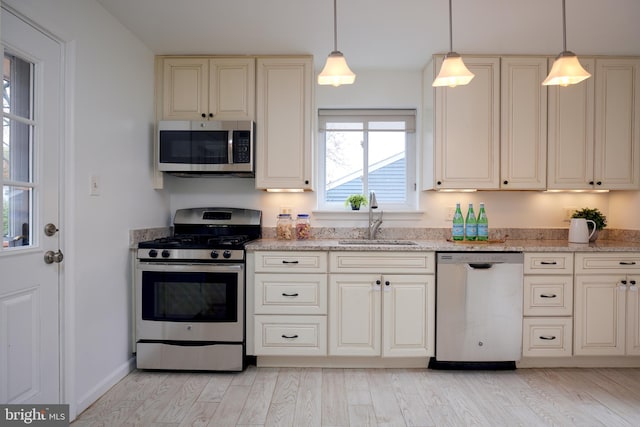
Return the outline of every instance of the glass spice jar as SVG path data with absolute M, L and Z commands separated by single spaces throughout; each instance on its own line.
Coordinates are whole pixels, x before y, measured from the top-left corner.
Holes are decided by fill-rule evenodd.
M 311 232 L 311 225 L 310 223 L 309 214 L 298 214 L 296 221 L 295 229 L 296 233 L 296 240 L 304 240 L 309 239 Z
M 278 240 L 292 240 L 294 237 L 294 232 L 292 219 L 290 214 L 279 214 L 276 226 L 276 232 Z

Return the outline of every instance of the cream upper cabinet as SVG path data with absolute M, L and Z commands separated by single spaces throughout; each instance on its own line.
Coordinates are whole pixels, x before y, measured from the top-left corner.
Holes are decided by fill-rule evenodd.
M 175 57 L 159 57 L 162 64 L 162 104 L 161 118 L 167 120 L 253 120 L 255 113 L 255 58 Z
M 541 84 L 547 73 L 547 57 L 507 57 L 501 59 L 501 100 L 500 104 L 501 118 L 500 157 L 500 188 L 510 190 L 544 190 L 546 186 L 547 130 L 547 88 Z
M 566 87 L 549 87 L 549 130 L 548 189 L 589 189 L 634 190 L 640 188 L 640 97 L 640 58 L 580 58 L 581 63 L 594 76 L 579 84 Z
M 312 190 L 313 159 L 312 138 L 313 103 L 313 59 L 308 55 L 298 57 L 273 57 L 257 58 L 257 84 L 256 131 L 257 135 L 256 160 L 256 189 L 295 189 Z
M 594 176 L 596 188 L 600 187 L 599 182 L 602 182 L 602 188 L 616 190 L 640 189 L 640 104 L 640 59 L 597 59 L 595 75 L 595 139 Z
M 500 188 L 499 177 L 499 129 L 500 57 L 477 57 L 464 55 L 465 65 L 476 75 L 470 84 L 453 88 L 445 87 L 431 88 L 431 81 L 425 81 L 426 91 L 435 95 L 433 135 L 434 141 L 433 159 L 429 160 L 431 154 L 426 152 L 425 163 L 434 161 L 433 178 L 425 175 L 425 186 L 437 189 L 496 189 Z M 437 72 L 440 68 L 443 60 L 443 56 L 436 56 L 433 64 L 434 70 L 428 74 L 430 79 L 433 71 Z M 433 186 L 428 182 L 434 179 Z

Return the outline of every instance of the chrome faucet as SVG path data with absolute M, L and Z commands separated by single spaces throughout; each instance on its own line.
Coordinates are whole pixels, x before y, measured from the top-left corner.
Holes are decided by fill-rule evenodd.
M 383 221 L 382 219 L 383 213 L 381 210 L 378 218 L 374 218 L 373 209 L 377 209 L 378 207 L 376 198 L 375 194 L 372 190 L 369 195 L 369 217 L 368 240 L 374 240 L 378 230 Z

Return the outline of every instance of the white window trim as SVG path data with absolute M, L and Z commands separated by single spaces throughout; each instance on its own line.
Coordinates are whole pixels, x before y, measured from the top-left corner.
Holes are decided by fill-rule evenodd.
M 406 125 L 406 132 L 407 186 L 406 190 L 407 200 L 406 204 L 392 203 L 379 204 L 386 214 L 392 214 L 394 219 L 414 221 L 425 213 L 418 210 L 419 196 L 417 177 L 417 142 L 415 121 L 416 109 L 363 109 L 359 110 L 351 109 L 319 109 L 318 114 L 318 126 L 316 150 L 317 192 L 317 209 L 313 211 L 315 217 L 326 219 L 344 219 L 346 214 L 350 218 L 359 216 L 362 211 L 352 211 L 344 206 L 342 202 L 325 202 L 324 198 L 325 178 L 325 117 L 330 116 L 333 120 L 337 116 L 344 115 L 346 120 L 362 119 L 377 116 L 382 119 L 397 120 L 400 116 L 404 116 Z M 363 212 L 367 212 L 366 206 Z

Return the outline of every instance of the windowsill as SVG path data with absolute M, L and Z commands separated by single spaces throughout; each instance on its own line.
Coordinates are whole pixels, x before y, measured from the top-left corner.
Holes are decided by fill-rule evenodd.
M 316 210 L 312 211 L 313 216 L 319 220 L 335 220 L 346 221 L 351 220 L 356 221 L 360 221 L 364 219 L 368 219 L 369 214 L 368 209 L 363 209 L 359 210 Z M 425 213 L 423 210 L 413 211 L 387 210 L 375 209 L 373 212 L 377 216 L 379 212 L 383 212 L 383 218 L 385 219 L 397 221 L 415 221 L 421 219 Z

